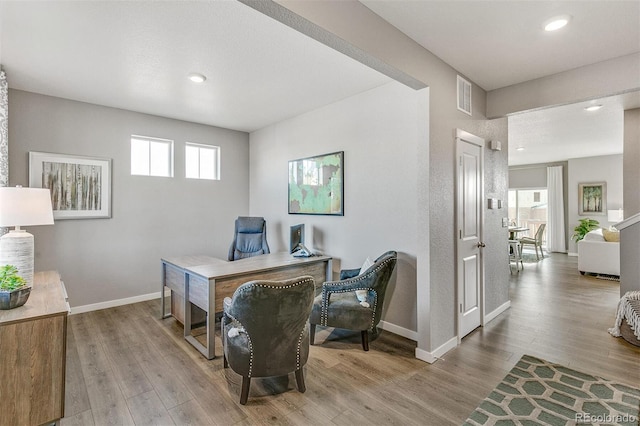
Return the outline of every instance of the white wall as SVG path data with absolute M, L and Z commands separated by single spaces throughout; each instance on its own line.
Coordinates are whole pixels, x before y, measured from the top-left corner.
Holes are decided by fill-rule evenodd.
M 33 227 L 28 230 L 35 235 L 35 270 L 57 269 L 65 282 L 72 307 L 87 305 L 159 292 L 161 280 L 160 258 L 198 253 L 225 258 L 232 238 L 235 218 L 249 212 L 249 135 L 245 133 L 14 90 L 9 91 L 10 124 L 9 129 L 10 185 L 28 185 L 28 151 L 37 151 L 111 158 L 113 162 L 112 193 L 112 219 L 57 220 L 54 226 Z M 130 138 L 132 134 L 173 139 L 175 144 L 175 178 L 162 178 L 130 175 Z M 184 141 L 221 146 L 221 181 L 188 180 L 184 178 Z
M 383 320 L 409 331 L 416 331 L 416 298 L 417 204 L 418 148 L 427 146 L 426 133 L 428 112 L 426 95 L 394 82 L 308 113 L 254 132 L 250 134 L 251 164 L 250 192 L 251 196 L 251 214 L 266 217 L 269 231 L 269 241 L 272 251 L 288 250 L 290 225 L 305 223 L 307 245 L 334 257 L 334 272 L 346 268 L 359 268 L 367 256 L 374 258 L 388 250 L 399 251 L 396 277 L 388 291 Z M 288 215 L 287 204 L 288 161 L 295 159 L 344 150 L 344 216 Z
M 622 154 L 615 155 L 572 159 L 568 160 L 568 210 L 569 226 L 568 231 L 570 235 L 573 235 L 573 229 L 579 224 L 578 220 L 584 218 L 591 218 L 599 221 L 601 227 L 607 227 L 613 224 L 608 222 L 607 215 L 595 215 L 591 214 L 582 216 L 578 215 L 578 183 L 607 182 L 607 210 L 623 208 L 623 158 Z M 577 245 L 572 238 L 569 243 L 568 252 L 571 254 L 577 254 Z

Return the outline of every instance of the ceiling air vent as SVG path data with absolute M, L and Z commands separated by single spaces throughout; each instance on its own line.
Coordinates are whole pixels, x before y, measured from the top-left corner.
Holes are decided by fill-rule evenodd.
M 472 87 L 471 83 L 462 77 L 458 75 L 457 78 L 457 109 L 468 114 L 468 115 L 472 115 L 471 97 Z

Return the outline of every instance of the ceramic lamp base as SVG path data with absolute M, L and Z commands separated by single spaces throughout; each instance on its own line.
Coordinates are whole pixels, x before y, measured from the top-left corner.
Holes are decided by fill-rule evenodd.
M 0 266 L 9 264 L 15 266 L 18 270 L 18 274 L 25 280 L 30 288 L 33 283 L 34 257 L 34 239 L 33 235 L 23 230 L 13 230 L 8 233 L 0 237 Z

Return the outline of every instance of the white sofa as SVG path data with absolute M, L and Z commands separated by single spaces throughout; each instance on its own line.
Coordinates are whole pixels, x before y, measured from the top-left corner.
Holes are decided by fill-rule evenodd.
M 578 242 L 578 268 L 581 274 L 588 273 L 603 274 L 620 276 L 620 242 L 610 242 L 606 241 L 603 235 L 603 230 L 600 228 L 586 234 L 584 239 Z

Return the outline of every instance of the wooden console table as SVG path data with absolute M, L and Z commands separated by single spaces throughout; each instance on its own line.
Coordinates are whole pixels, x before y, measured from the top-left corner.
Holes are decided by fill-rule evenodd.
M 182 297 L 183 305 L 182 311 L 184 328 L 184 337 L 208 359 L 213 359 L 215 354 L 213 325 L 215 312 L 222 312 L 222 305 L 224 297 L 231 297 L 237 288 L 243 283 L 254 280 L 282 280 L 310 274 L 314 278 L 317 287 L 332 279 L 332 258 L 328 256 L 314 256 L 306 258 L 293 257 L 290 253 L 273 253 L 230 262 L 205 256 L 188 256 L 162 259 L 162 279 L 161 295 L 164 295 L 164 286 L 169 287 L 172 291 L 172 297 Z M 197 341 L 191 332 L 192 312 L 191 305 L 195 305 L 206 313 L 206 346 Z M 171 315 L 165 313 L 165 297 L 161 297 L 161 315 L 163 319 Z
M 0 310 L 0 390 L 2 409 L 0 417 L 0 425 L 37 425 L 56 422 L 64 416 L 67 315 L 70 311 L 64 286 L 56 271 L 34 273 L 33 287 L 26 305 L 9 310 Z

